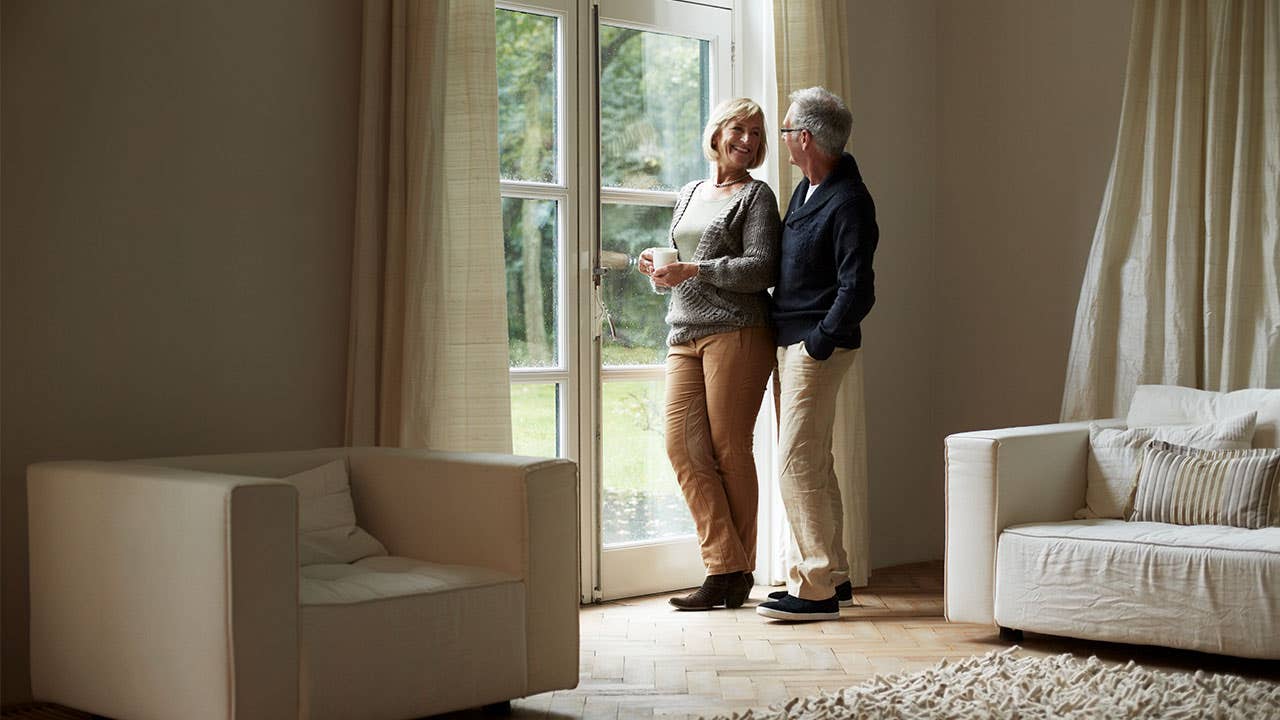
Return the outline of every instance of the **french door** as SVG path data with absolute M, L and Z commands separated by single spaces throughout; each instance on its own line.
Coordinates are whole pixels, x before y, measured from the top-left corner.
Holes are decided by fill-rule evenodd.
M 701 135 L 712 107 L 731 93 L 731 11 L 727 8 L 668 0 L 541 0 L 497 5 L 501 169 L 509 315 L 514 449 L 518 453 L 572 457 L 580 464 L 582 600 L 616 599 L 699 584 L 703 573 L 692 521 L 666 457 L 663 414 L 666 296 L 654 294 L 634 263 L 642 249 L 665 244 L 677 190 L 710 170 L 701 150 Z

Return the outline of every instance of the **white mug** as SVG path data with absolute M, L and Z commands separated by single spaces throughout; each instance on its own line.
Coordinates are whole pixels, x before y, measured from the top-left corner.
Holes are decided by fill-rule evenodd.
M 671 248 L 656 247 L 651 249 L 652 265 L 655 270 L 661 268 L 678 261 L 678 250 Z

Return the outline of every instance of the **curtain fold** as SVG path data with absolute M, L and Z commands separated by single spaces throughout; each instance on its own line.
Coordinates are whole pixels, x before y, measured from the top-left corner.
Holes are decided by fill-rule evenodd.
M 784 115 L 790 104 L 789 93 L 806 87 L 821 86 L 841 97 L 852 110 L 856 107 L 852 94 L 846 3 L 841 0 L 774 0 L 775 53 L 779 112 Z M 870 547 L 867 500 L 868 484 L 862 356 L 865 349 L 858 355 L 839 388 L 832 450 L 844 509 L 844 542 L 850 564 L 850 580 L 855 587 L 866 586 L 870 573 Z M 789 525 L 781 523 L 786 542 L 773 543 L 786 558 L 774 558 L 769 568 L 772 576 L 781 565 L 781 575 L 769 578 L 773 582 L 786 581 L 786 566 L 798 559 Z M 781 156 L 778 195 L 782 209 L 787 207 L 793 190 L 803 175 Z M 854 130 L 850 143 L 852 149 L 857 135 L 857 115 L 855 109 Z M 771 496 L 777 496 L 775 476 Z M 775 516 L 786 517 L 780 510 Z
M 464 0 L 366 0 L 364 6 L 356 219 L 352 277 L 347 399 L 346 442 L 350 445 L 425 447 L 444 450 L 511 452 L 511 433 L 504 267 L 498 173 L 495 23 L 492 5 Z
M 1280 386 L 1280 195 L 1277 191 L 1280 152 L 1280 5 L 1272 0 L 1136 0 L 1117 144 L 1078 304 L 1061 415 L 1063 421 L 1124 415 L 1137 384 L 1163 383 L 1217 390 Z

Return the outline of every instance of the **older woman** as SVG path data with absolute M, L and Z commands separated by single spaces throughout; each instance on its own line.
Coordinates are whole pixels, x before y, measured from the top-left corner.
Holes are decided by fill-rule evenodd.
M 767 149 L 763 111 L 748 98 L 723 102 L 715 110 L 703 134 L 703 154 L 716 165 L 713 177 L 688 183 L 678 194 L 668 243 L 678 251 L 678 261 L 654 270 L 651 251 L 643 252 L 637 266 L 658 289 L 671 289 L 669 351 L 666 366 L 666 441 L 668 455 L 695 523 L 707 576 L 702 586 L 690 595 L 669 601 L 682 611 L 740 607 L 750 592 L 755 561 L 758 486 L 752 447 L 754 423 L 775 358 L 767 289 L 775 283 L 779 250 L 780 220 L 775 195 L 764 182 L 753 179 L 748 171 L 762 165 Z

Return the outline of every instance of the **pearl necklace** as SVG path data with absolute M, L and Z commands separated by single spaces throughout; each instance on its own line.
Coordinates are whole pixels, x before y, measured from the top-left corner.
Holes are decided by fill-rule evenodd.
M 722 188 L 731 186 L 750 178 L 749 172 L 744 174 L 734 179 L 723 182 L 714 183 L 714 188 Z

